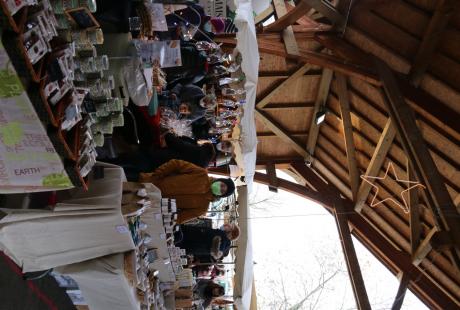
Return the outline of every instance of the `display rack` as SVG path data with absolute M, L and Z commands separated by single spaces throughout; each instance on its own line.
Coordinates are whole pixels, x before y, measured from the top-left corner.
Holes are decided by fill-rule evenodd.
M 29 98 L 42 123 L 45 125 L 49 137 L 56 151 L 62 157 L 65 169 L 74 186 L 79 187 L 88 188 L 87 178 L 83 178 L 78 170 L 80 140 L 79 129 L 81 122 L 77 123 L 69 132 L 61 129 L 62 118 L 69 103 L 69 93 L 62 98 L 55 106 L 51 106 L 44 93 L 44 89 L 47 76 L 45 72 L 45 66 L 48 60 L 48 54 L 41 58 L 36 64 L 32 64 L 27 56 L 27 52 L 23 44 L 23 37 L 24 27 L 27 20 L 28 6 L 22 8 L 12 17 L 3 1 L 0 1 L 1 7 L 2 23 L 6 25 L 1 38 L 4 46 L 19 77 L 20 77 Z

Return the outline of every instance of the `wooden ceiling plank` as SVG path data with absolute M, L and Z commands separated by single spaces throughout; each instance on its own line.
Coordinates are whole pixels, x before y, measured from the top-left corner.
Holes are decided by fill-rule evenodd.
M 359 180 L 360 180 L 358 167 L 355 150 L 355 146 L 353 136 L 353 126 L 351 120 L 351 114 L 350 106 L 347 82 L 345 76 L 339 73 L 336 73 L 336 77 L 338 86 L 339 103 L 343 128 L 345 144 L 347 157 L 351 188 L 353 196 L 353 201 L 356 201 L 359 188 Z
M 263 112 L 257 109 L 255 109 L 255 113 L 256 117 L 264 123 L 264 125 L 279 137 L 286 142 L 298 153 L 302 156 L 305 157 L 307 154 L 306 150 L 295 141 L 293 140 L 287 131 L 283 129 L 271 119 L 271 117 L 267 115 Z
M 459 214 L 447 190 L 446 185 L 436 166 L 423 137 L 417 125 L 414 113 L 405 100 L 400 90 L 396 79 L 391 70 L 384 62 L 375 57 L 375 65 L 382 80 L 386 97 L 385 103 L 396 126 L 401 139 L 402 145 L 413 166 L 417 179 L 425 185 L 428 193 L 429 206 L 432 210 L 434 215 L 438 214 L 444 225 L 444 230 L 450 231 L 451 238 L 455 244 L 456 253 L 460 256 L 460 218 L 454 215 Z
M 400 282 L 396 296 L 392 306 L 391 310 L 400 310 L 404 301 L 405 295 L 408 288 L 409 283 L 410 279 L 408 275 L 408 274 L 403 272 L 400 277 Z
M 344 255 L 347 266 L 349 276 L 352 286 L 357 308 L 363 310 L 370 310 L 371 308 L 365 286 L 359 263 L 353 243 L 346 213 L 342 200 L 338 195 L 337 200 L 335 204 L 334 213 Z
M 279 0 L 281 1 L 274 0 L 276 12 L 277 12 L 277 20 L 265 27 L 264 26 L 264 31 L 271 32 L 278 32 L 283 30 L 292 25 L 300 18 L 306 14 L 312 7 L 308 4 L 308 0 L 303 0 L 298 3 L 293 9 L 288 12 L 285 3 L 284 5 L 284 0 Z M 279 2 L 278 5 L 283 5 L 284 9 L 282 8 L 280 11 L 282 15 L 281 16 L 278 14 L 277 3 L 275 2 Z
M 375 149 L 374 153 L 366 171 L 365 175 L 370 176 L 377 176 L 382 167 L 388 153 L 392 144 L 396 134 L 396 130 L 393 124 L 391 119 L 388 119 L 381 136 Z M 364 204 L 365 204 L 372 187 L 368 182 L 362 181 L 359 189 L 358 194 L 355 205 L 355 210 L 360 213 Z
M 310 125 L 308 134 L 308 138 L 306 147 L 307 155 L 306 160 L 312 162 L 316 144 L 318 138 L 319 132 L 319 125 L 316 120 L 316 116 L 320 109 L 326 105 L 327 100 L 333 75 L 333 71 L 325 68 L 323 71 L 320 82 L 314 108 L 313 115 Z
M 312 66 L 308 64 L 305 64 L 296 71 L 278 86 L 269 93 L 262 99 L 258 102 L 256 103 L 256 107 L 260 109 L 265 107 L 266 105 L 270 103 L 270 101 L 273 97 L 276 94 L 286 86 L 292 83 L 296 80 L 302 76 L 308 71 L 310 70 Z
M 287 26 L 289 27 L 283 27 L 283 28 L 279 30 L 281 31 L 284 43 L 287 53 L 295 55 L 299 55 L 299 51 L 296 39 L 293 30 L 291 26 Z M 287 16 L 287 10 L 285 5 L 284 0 L 273 0 L 273 3 L 275 10 L 277 18 L 273 24 L 284 17 L 286 14 Z
M 409 74 L 409 78 L 413 85 L 417 86 L 419 85 L 424 74 L 428 68 L 432 60 L 441 37 L 442 32 L 446 29 L 450 19 L 454 14 L 455 11 L 458 6 L 458 0 L 438 0 L 434 13 L 427 27 L 420 45 L 411 67 Z
M 410 234 L 411 250 L 411 254 L 414 255 L 419 245 L 420 245 L 421 231 L 420 209 L 418 196 L 418 192 L 417 188 L 413 188 L 415 189 L 410 190 L 408 196 L 409 216 L 410 228 L 411 232 Z M 414 174 L 412 166 L 409 159 L 407 159 L 407 179 L 411 181 L 416 181 Z

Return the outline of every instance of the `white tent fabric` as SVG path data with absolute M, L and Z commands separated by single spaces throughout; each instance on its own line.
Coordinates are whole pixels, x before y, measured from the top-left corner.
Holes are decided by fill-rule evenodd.
M 239 218 L 238 222 L 240 229 L 240 237 L 236 243 L 237 248 L 235 261 L 234 294 L 234 301 L 238 309 L 249 310 L 250 308 L 252 296 L 253 274 L 253 262 L 252 243 L 250 221 L 248 220 L 250 217 L 248 205 L 248 190 L 246 186 L 238 186 Z
M 243 161 L 246 183 L 251 193 L 253 179 L 255 171 L 257 141 L 257 137 L 255 125 L 254 114 L 258 78 L 259 58 L 255 26 L 254 21 L 252 4 L 250 0 L 234 0 L 237 7 L 237 14 L 235 18 L 235 24 L 238 28 L 237 39 L 237 48 L 242 55 L 242 69 L 246 76 L 245 88 L 246 92 L 246 103 L 244 109 L 244 113 L 241 122 L 240 144 L 243 157 Z

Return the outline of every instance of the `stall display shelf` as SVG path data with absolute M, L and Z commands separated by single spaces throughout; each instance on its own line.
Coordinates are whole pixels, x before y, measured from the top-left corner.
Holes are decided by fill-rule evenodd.
M 81 187 L 88 189 L 87 178 L 83 178 L 80 173 L 78 167 L 79 156 L 78 152 L 80 143 L 79 129 L 80 123 L 78 123 L 68 132 L 61 129 L 61 120 L 67 106 L 69 104 L 67 95 L 53 108 L 48 101 L 44 93 L 45 83 L 47 77 L 44 73 L 44 66 L 47 60 L 47 55 L 41 58 L 36 64 L 32 64 L 23 45 L 23 37 L 24 27 L 27 20 L 28 7 L 21 8 L 14 16 L 11 16 L 4 2 L 0 1 L 2 11 L 1 13 L 8 25 L 7 30 L 2 33 L 2 41 L 6 50 L 17 73 L 21 79 L 27 91 L 27 94 L 33 105 L 40 119 L 48 128 L 48 134 L 51 141 L 58 154 L 64 159 L 65 169 L 69 176 L 74 186 Z

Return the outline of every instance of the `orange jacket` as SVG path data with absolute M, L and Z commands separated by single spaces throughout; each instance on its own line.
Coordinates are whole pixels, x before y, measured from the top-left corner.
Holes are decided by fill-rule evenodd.
M 207 170 L 185 161 L 173 159 L 157 168 L 153 173 L 141 173 L 139 182 L 152 183 L 160 189 L 163 197 L 167 198 L 176 199 L 178 211 L 178 218 L 177 222 L 180 224 L 203 215 L 207 212 L 209 205 L 215 198 L 211 191 L 212 178 L 208 177 Z

